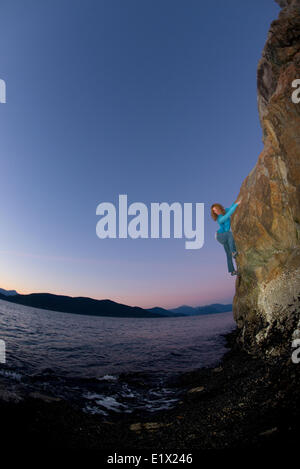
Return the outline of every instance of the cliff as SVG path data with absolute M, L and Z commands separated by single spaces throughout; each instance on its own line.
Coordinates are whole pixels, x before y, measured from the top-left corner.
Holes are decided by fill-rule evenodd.
M 291 98 L 294 89 L 292 85 L 293 80 L 300 79 L 300 0 L 280 0 L 276 2 L 282 7 L 278 19 L 272 22 L 257 70 L 257 94 L 259 118 L 262 126 L 264 147 L 254 168 L 242 183 L 238 198 L 242 198 L 242 202 L 232 217 L 232 229 L 239 253 L 237 264 L 240 274 L 236 280 L 236 291 L 233 302 L 233 313 L 239 329 L 239 341 L 249 353 L 275 356 L 291 349 L 293 339 L 300 338 L 300 105 L 293 102 Z

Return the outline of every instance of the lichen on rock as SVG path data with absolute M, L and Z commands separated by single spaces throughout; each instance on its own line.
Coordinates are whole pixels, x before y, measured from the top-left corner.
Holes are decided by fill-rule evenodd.
M 272 22 L 257 70 L 257 96 L 259 117 L 262 126 L 264 147 L 254 168 L 243 182 L 238 197 L 242 202 L 232 217 L 232 229 L 239 253 L 237 264 L 240 274 L 236 280 L 236 290 L 233 302 L 234 317 L 240 330 L 239 341 L 249 353 L 264 355 L 279 355 L 291 348 L 292 338 L 295 330 L 300 329 L 300 103 L 294 103 L 291 98 L 293 91 L 292 82 L 300 77 L 300 0 L 280 0 L 276 2 L 282 7 L 278 19 Z

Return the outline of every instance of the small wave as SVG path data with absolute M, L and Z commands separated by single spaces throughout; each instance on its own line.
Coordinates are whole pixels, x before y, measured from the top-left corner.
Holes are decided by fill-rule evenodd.
M 177 401 L 178 403 L 178 399 L 170 399 L 166 400 L 162 400 L 158 402 L 160 405 L 152 405 L 154 404 L 150 402 L 145 404 L 145 408 L 150 412 L 155 412 L 159 410 L 164 410 L 168 409 L 173 406 Z
M 109 381 L 117 381 L 118 379 L 118 377 L 117 376 L 106 374 L 108 375 L 101 376 L 103 377 L 98 377 L 97 380 L 102 381 L 102 380 Z
M 101 409 L 100 409 L 97 407 L 89 405 L 86 405 L 83 409 L 84 412 L 94 414 L 100 414 L 106 416 L 108 415 L 108 413 Z
M 137 393 L 134 393 L 125 382 L 122 387 L 122 391 L 120 391 L 120 395 L 123 397 L 128 398 L 133 398 L 137 396 Z
M 109 410 L 116 412 L 121 412 L 123 408 L 128 410 L 128 408 L 126 405 L 121 403 L 117 401 L 115 397 L 102 395 L 95 393 L 91 393 L 89 392 L 85 394 L 84 393 L 83 397 L 89 400 L 93 400 L 96 404 Z
M 151 389 L 150 388 L 149 393 L 155 396 L 160 397 L 163 395 L 168 394 L 174 394 L 174 392 L 173 390 L 169 390 L 165 388 L 160 389 L 162 390 L 157 390 Z
M 174 396 L 174 391 L 164 388 L 158 390 L 156 389 L 150 389 L 149 392 L 150 398 L 146 398 L 144 402 L 144 406 L 148 411 L 152 412 L 165 409 L 168 409 L 174 405 L 180 398 L 176 397 L 171 398 L 170 395 Z

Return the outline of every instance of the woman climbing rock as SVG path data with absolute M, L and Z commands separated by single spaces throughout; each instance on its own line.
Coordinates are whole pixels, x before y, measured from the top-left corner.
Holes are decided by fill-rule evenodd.
M 211 215 L 213 219 L 219 223 L 220 227 L 217 231 L 215 236 L 218 242 L 222 244 L 224 248 L 226 253 L 227 259 L 228 272 L 230 272 L 232 276 L 237 275 L 237 271 L 234 267 L 232 258 L 234 258 L 238 255 L 236 248 L 235 243 L 232 232 L 230 226 L 230 218 L 233 213 L 237 207 L 241 202 L 241 200 L 236 201 L 238 202 L 233 203 L 230 207 L 225 209 L 222 205 L 218 203 L 214 203 L 211 207 Z

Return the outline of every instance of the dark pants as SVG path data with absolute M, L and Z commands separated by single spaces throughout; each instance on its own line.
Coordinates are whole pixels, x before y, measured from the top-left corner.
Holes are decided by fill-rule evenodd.
M 220 233 L 217 232 L 216 240 L 222 244 L 225 250 L 227 258 L 227 262 L 228 270 L 229 272 L 233 272 L 235 270 L 234 267 L 232 259 L 232 252 L 236 252 L 236 248 L 232 232 L 230 231 L 226 231 L 228 232 Z

